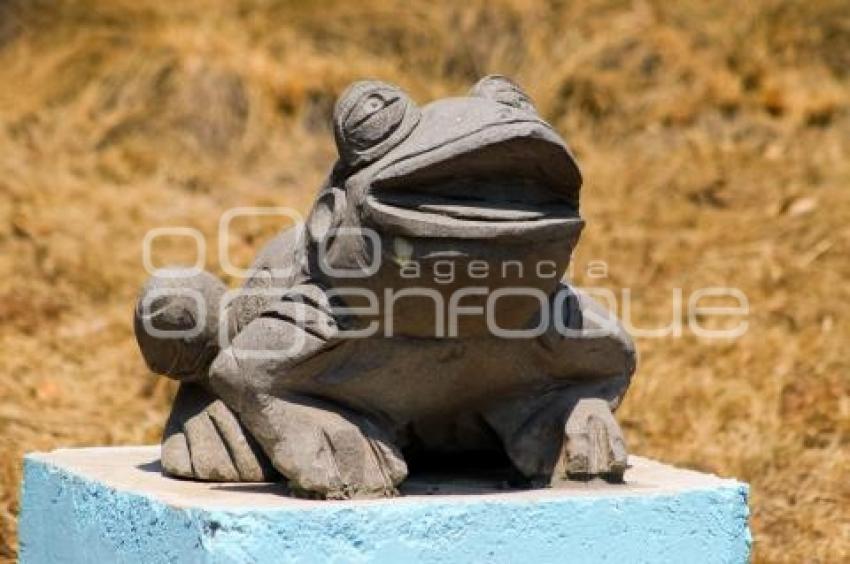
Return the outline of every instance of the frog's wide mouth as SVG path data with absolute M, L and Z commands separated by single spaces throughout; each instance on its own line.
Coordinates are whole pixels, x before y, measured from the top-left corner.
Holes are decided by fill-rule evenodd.
M 578 210 L 578 186 L 561 169 L 565 158 L 571 158 L 562 146 L 542 139 L 514 138 L 441 159 L 426 159 L 422 166 L 410 165 L 378 176 L 372 183 L 365 202 L 368 219 L 381 228 L 397 234 L 418 237 L 438 237 L 529 240 L 552 239 L 568 235 L 583 226 Z

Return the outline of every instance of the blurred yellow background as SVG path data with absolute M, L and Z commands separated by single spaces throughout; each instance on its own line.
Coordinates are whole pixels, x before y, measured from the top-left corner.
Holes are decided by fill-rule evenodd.
M 749 481 L 757 562 L 837 562 L 850 560 L 850 228 L 850 8 L 844 0 L 727 2 L 505 0 L 459 2 L 239 0 L 172 1 L 0 0 L 0 559 L 15 558 L 15 526 L 22 453 L 61 446 L 157 442 L 174 387 L 146 372 L 132 336 L 131 315 L 136 291 L 146 276 L 141 260 L 142 238 L 154 226 L 192 226 L 208 237 L 207 269 L 220 273 L 214 242 L 220 214 L 234 206 L 285 205 L 306 209 L 335 157 L 328 121 L 334 98 L 351 80 L 373 77 L 398 83 L 422 104 L 436 97 L 462 94 L 483 74 L 498 72 L 517 78 L 575 150 L 584 172 L 583 213 L 588 222 L 573 269 L 577 284 L 587 283 L 586 264 L 602 260 L 610 266 L 604 287 L 633 289 L 635 325 L 656 328 L 671 323 L 674 288 L 739 287 L 750 300 L 749 331 L 734 341 L 703 340 L 686 331 L 682 337 L 638 339 L 641 366 L 620 415 L 632 452 Z M 280 220 L 236 222 L 232 261 L 245 266 Z M 171 239 L 158 246 L 158 261 L 193 260 L 186 240 Z

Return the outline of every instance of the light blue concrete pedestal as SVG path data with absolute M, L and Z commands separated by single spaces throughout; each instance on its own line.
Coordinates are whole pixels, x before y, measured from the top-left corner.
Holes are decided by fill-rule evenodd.
M 748 561 L 751 542 L 748 526 L 747 487 L 742 483 L 666 466 L 640 457 L 631 457 L 625 485 L 580 484 L 559 490 L 499 491 L 495 484 L 480 482 L 431 483 L 420 480 L 407 484 L 404 497 L 388 500 L 356 501 L 308 501 L 284 497 L 281 486 L 272 484 L 209 484 L 170 479 L 159 474 L 157 446 L 63 450 L 26 456 L 20 527 L 20 560 L 25 564 L 59 563 L 180 562 L 519 562 L 527 564 L 554 562 L 600 562 L 739 563 Z

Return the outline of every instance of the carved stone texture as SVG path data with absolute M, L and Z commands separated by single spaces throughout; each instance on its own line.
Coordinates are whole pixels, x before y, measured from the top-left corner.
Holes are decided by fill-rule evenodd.
M 163 467 L 168 474 L 202 480 L 260 481 L 280 474 L 296 493 L 321 498 L 392 496 L 409 472 L 406 460 L 507 460 L 522 480 L 547 485 L 599 477 L 619 482 L 626 467 L 626 447 L 614 415 L 635 370 L 634 344 L 618 322 L 591 299 L 561 279 L 584 224 L 579 213 L 581 174 L 564 140 L 540 117 L 526 92 L 504 76 L 487 76 L 465 96 L 438 100 L 420 108 L 398 86 L 376 81 L 357 82 L 341 94 L 332 122 L 339 155 L 304 224 L 284 231 L 263 248 L 236 298 L 225 300 L 225 286 L 212 275 L 177 268 L 158 271 L 142 290 L 135 316 L 136 334 L 144 359 L 153 371 L 183 381 L 163 441 Z

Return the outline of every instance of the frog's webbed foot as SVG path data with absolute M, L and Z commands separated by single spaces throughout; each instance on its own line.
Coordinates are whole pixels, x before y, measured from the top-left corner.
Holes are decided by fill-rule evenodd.
M 568 417 L 564 429 L 564 438 L 560 458 L 563 468 L 557 468 L 553 480 L 568 478 L 573 479 L 585 479 L 598 476 L 610 481 L 621 482 L 627 465 L 627 452 L 622 433 L 606 401 L 595 398 L 586 398 L 578 401 Z
M 163 436 L 161 458 L 163 470 L 171 476 L 211 481 L 248 482 L 270 481 L 277 478 L 277 474 L 259 446 L 245 430 L 236 416 L 227 406 L 200 385 L 183 383 L 179 389 Z
M 615 482 L 621 481 L 627 464 L 627 452 L 621 431 L 613 415 L 608 401 L 583 394 L 584 390 L 568 389 L 545 392 L 533 397 L 506 402 L 485 412 L 485 418 L 501 438 L 508 455 L 519 471 L 534 482 L 555 485 L 567 479 L 582 480 L 598 477 Z
M 316 399 L 291 396 L 287 397 L 259 396 L 255 408 L 245 411 L 245 421 L 270 458 L 276 469 L 286 477 L 293 492 L 301 496 L 334 499 L 393 496 L 397 493 L 396 486 L 407 476 L 407 467 L 400 451 L 382 427 L 364 415 Z

